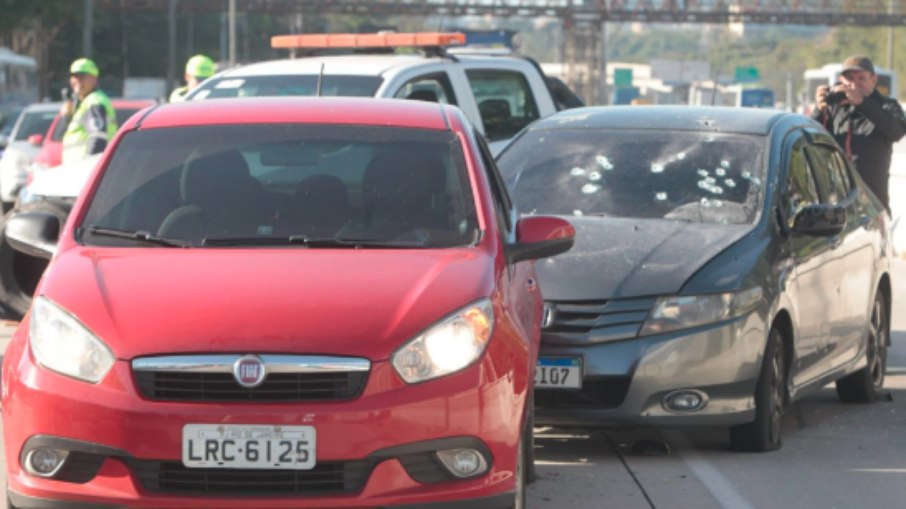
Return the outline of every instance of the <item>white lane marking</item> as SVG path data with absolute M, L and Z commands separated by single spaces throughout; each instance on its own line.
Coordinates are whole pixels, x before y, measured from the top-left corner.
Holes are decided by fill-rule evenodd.
M 720 505 L 726 509 L 755 509 L 734 487 L 733 484 L 710 463 L 695 451 L 680 433 L 672 431 L 662 433 L 670 442 L 682 447 L 682 454 L 678 448 L 674 448 L 675 455 L 679 457 L 701 482 Z

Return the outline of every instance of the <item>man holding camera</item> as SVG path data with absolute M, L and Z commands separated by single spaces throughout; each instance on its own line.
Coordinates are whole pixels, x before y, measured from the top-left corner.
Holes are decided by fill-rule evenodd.
M 883 96 L 875 89 L 878 79 L 872 63 L 866 56 L 854 55 L 844 61 L 840 82 L 832 87 L 824 86 L 818 87 L 816 95 L 817 108 L 811 116 L 822 124 L 834 137 L 853 162 L 861 177 L 889 211 L 888 178 L 893 144 L 906 134 L 906 118 L 902 109 L 897 101 Z

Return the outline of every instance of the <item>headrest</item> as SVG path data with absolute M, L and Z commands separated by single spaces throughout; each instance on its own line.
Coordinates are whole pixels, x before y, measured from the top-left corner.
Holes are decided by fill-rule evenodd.
M 510 106 L 508 101 L 504 99 L 487 99 L 479 102 L 479 110 L 482 117 L 503 117 L 508 118 L 512 116 Z
M 203 206 L 215 205 L 228 206 L 236 199 L 241 199 L 244 193 L 252 193 L 251 185 L 253 180 L 250 175 L 248 166 L 242 155 L 236 149 L 229 149 L 223 151 L 188 160 L 183 167 L 180 184 L 180 190 L 183 200 L 187 203 Z
M 437 95 L 434 91 L 426 89 L 417 89 L 408 94 L 406 97 L 407 100 L 418 100 L 428 102 L 439 102 L 439 99 Z

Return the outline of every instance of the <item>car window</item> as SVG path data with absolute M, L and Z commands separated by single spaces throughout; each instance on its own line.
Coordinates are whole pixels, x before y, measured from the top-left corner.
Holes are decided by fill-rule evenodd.
M 145 232 L 200 245 L 207 239 L 245 239 L 248 245 L 266 244 L 276 238 L 296 236 L 394 242 L 401 247 L 441 247 L 469 245 L 477 239 L 477 224 L 471 188 L 460 141 L 452 132 L 388 127 L 271 124 L 239 126 L 205 126 L 142 130 L 127 134 L 118 146 L 82 224 Z M 90 244 L 123 243 L 119 240 L 84 232 L 81 239 Z
M 14 141 L 24 141 L 30 136 L 36 134 L 44 135 L 47 131 L 57 113 L 56 111 L 26 111 L 20 119 L 14 133 Z
M 559 128 L 530 130 L 519 136 L 498 159 L 498 166 L 520 213 L 643 218 L 661 218 L 684 221 L 735 224 L 751 223 L 755 220 L 762 200 L 765 174 L 764 137 L 751 135 L 736 135 L 701 132 L 674 132 L 654 130 L 617 130 Z
M 848 196 L 851 189 L 851 183 L 846 172 L 845 166 L 841 166 L 842 161 L 838 160 L 833 149 L 823 145 L 812 145 L 806 149 L 810 163 L 813 169 L 819 192 L 824 203 L 835 205 L 842 201 Z
M 493 70 L 467 70 L 466 72 L 483 123 L 485 136 L 491 141 L 510 138 L 523 128 L 539 117 L 538 109 L 529 85 L 522 73 L 513 71 Z
M 497 222 L 501 230 L 508 233 L 512 231 L 511 212 L 512 205 L 493 158 L 486 144 L 479 133 L 475 132 L 474 136 L 479 146 L 482 164 L 490 186 L 494 200 Z
M 457 105 L 457 103 L 453 89 L 448 77 L 445 73 L 439 73 L 426 76 L 421 76 L 409 81 L 405 84 L 395 93 L 394 97 L 398 98 Z
M 189 100 L 221 98 L 273 96 L 313 96 L 318 94 L 319 75 L 277 75 L 275 76 L 226 77 L 210 79 L 204 83 L 190 96 Z M 326 75 L 321 77 L 320 96 L 346 96 L 369 97 L 374 95 L 382 82 L 382 78 L 374 76 Z
M 819 203 L 819 196 L 813 176 L 805 154 L 805 146 L 807 142 L 803 137 L 793 145 L 790 155 L 786 184 L 788 205 L 787 210 L 788 226 L 792 229 L 796 215 L 807 206 Z

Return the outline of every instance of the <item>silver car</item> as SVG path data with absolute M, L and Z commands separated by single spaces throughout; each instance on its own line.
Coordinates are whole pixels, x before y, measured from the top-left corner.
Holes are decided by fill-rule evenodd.
M 11 208 L 21 187 L 25 184 L 30 164 L 40 150 L 44 137 L 54 118 L 60 110 L 61 103 L 38 103 L 26 107 L 19 116 L 11 131 L 7 145 L 0 158 L 0 197 L 4 210 Z
M 498 164 L 520 213 L 567 216 L 577 230 L 575 247 L 570 252 L 538 264 L 539 281 L 546 303 L 546 320 L 535 381 L 536 423 L 550 425 L 727 425 L 732 449 L 764 451 L 781 447 L 780 423 L 788 404 L 834 380 L 843 402 L 875 401 L 885 378 L 891 304 L 889 217 L 823 127 L 803 116 L 764 109 L 656 107 L 574 108 L 529 125 L 498 157 Z

